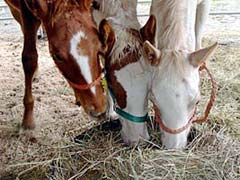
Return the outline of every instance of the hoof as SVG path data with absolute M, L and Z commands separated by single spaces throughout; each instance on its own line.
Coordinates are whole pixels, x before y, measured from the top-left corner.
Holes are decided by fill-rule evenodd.
M 190 130 L 190 131 L 187 138 L 189 143 L 193 141 L 194 141 L 194 140 L 198 135 L 199 134 L 198 130 L 194 127 L 193 126 Z
M 80 107 L 81 107 L 81 105 L 80 101 L 76 101 L 76 103 L 75 104 Z
M 100 128 L 102 131 L 112 131 L 112 132 L 116 131 L 120 131 L 122 127 L 121 123 L 119 119 L 115 119 L 115 120 L 108 121 L 102 124 Z

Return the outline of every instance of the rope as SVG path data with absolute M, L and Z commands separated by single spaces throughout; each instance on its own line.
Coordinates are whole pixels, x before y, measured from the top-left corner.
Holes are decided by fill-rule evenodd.
M 188 128 L 189 128 L 192 123 L 203 123 L 207 121 L 209 114 L 212 108 L 215 101 L 217 89 L 217 84 L 213 76 L 209 70 L 206 66 L 206 64 L 204 64 L 199 68 L 199 72 L 203 70 L 205 70 L 210 78 L 211 83 L 212 85 L 212 89 L 210 99 L 205 110 L 204 115 L 204 116 L 195 120 L 193 120 L 195 116 L 197 109 L 197 107 L 194 108 L 194 110 L 193 114 L 190 119 L 186 125 L 178 129 L 171 129 L 167 127 L 164 125 L 160 115 L 156 106 L 157 105 L 154 105 L 154 109 L 156 118 L 156 120 L 159 124 L 160 128 L 166 132 L 170 133 L 171 134 L 178 134 L 182 132 Z
M 212 85 L 212 89 L 210 99 L 205 110 L 204 115 L 204 116 L 193 121 L 193 123 L 201 123 L 206 122 L 210 112 L 212 108 L 216 98 L 217 88 L 217 84 L 213 76 L 209 70 L 204 63 L 200 68 L 199 71 L 205 70 L 210 78 Z

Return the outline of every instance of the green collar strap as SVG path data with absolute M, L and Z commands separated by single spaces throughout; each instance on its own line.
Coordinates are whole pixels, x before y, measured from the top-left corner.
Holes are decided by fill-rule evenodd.
M 148 113 L 144 116 L 141 117 L 132 115 L 128 113 L 117 107 L 114 108 L 116 113 L 126 119 L 132 122 L 139 123 L 143 123 L 147 121 L 148 119 Z
M 132 122 L 139 123 L 143 123 L 147 121 L 149 119 L 148 114 L 148 112 L 145 116 L 139 117 L 140 116 L 135 116 L 127 112 L 126 112 L 120 108 L 118 106 L 117 108 L 116 100 L 111 89 L 109 87 L 109 91 L 114 103 L 114 111 L 119 115 L 128 120 Z

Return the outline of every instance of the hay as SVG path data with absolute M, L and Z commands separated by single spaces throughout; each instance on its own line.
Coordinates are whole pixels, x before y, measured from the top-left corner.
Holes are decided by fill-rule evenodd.
M 61 138 L 55 139 L 51 137 L 46 137 L 38 139 L 32 132 L 23 132 L 23 134 L 8 126 L 0 126 L 1 131 L 9 136 L 9 131 L 15 138 L 14 144 L 9 144 L 6 139 L 3 148 L 9 148 L 18 153 L 7 154 L 11 160 L 11 164 L 4 164 L 3 179 L 68 179 L 117 179 L 121 180 L 134 179 L 145 180 L 166 179 L 240 179 L 240 144 L 239 140 L 240 132 L 240 102 L 239 97 L 240 91 L 239 70 L 240 48 L 239 44 L 233 42 L 221 45 L 208 65 L 214 73 L 218 83 L 218 91 L 217 100 L 208 122 L 202 125 L 193 125 L 197 130 L 197 137 L 189 144 L 187 149 L 183 151 L 163 150 L 160 144 L 160 135 L 157 127 L 153 128 L 150 124 L 151 142 L 144 142 L 138 146 L 133 148 L 127 147 L 122 143 L 119 132 L 108 132 L 94 129 L 84 136 L 82 140 L 77 143 L 73 141 L 74 137 L 84 131 L 83 126 L 64 132 Z M 207 79 L 203 79 L 202 96 L 203 102 L 207 101 L 210 87 Z M 93 122 L 85 124 L 85 129 L 95 126 Z M 204 44 L 210 44 L 206 39 Z M 204 107 L 204 102 L 199 106 Z
M 187 149 L 183 151 L 164 150 L 161 146 L 160 141 L 160 135 L 157 127 L 152 128 L 150 124 L 150 132 L 152 140 L 148 142 L 144 142 L 138 146 L 133 148 L 126 147 L 122 142 L 118 131 L 113 132 L 93 129 L 87 132 L 78 143 L 74 143 L 74 137 L 91 128 L 97 125 L 92 122 L 87 121 L 85 117 L 80 114 L 78 109 L 74 109 L 73 104 L 73 99 L 68 96 L 72 96 L 63 80 L 59 80 L 60 84 L 56 90 L 51 91 L 50 97 L 56 93 L 66 102 L 63 107 L 61 104 L 55 105 L 61 100 L 56 98 L 53 103 L 54 110 L 50 112 L 56 117 L 55 121 L 62 117 L 66 122 L 55 123 L 54 119 L 50 119 L 51 115 L 45 114 L 45 116 L 38 114 L 38 118 L 49 119 L 55 126 L 50 126 L 46 123 L 37 131 L 19 133 L 19 129 L 14 127 L 15 121 L 11 125 L 1 122 L 0 126 L 1 142 L 1 147 L 0 152 L 1 160 L 4 164 L 0 164 L 0 179 L 71 179 L 117 179 L 121 180 L 136 179 L 142 180 L 171 179 L 227 179 L 236 180 L 240 178 L 240 98 L 240 65 L 239 61 L 240 57 L 240 43 L 236 41 L 225 41 L 230 37 L 239 37 L 238 33 L 235 32 L 230 34 L 208 34 L 209 37 L 205 39 L 204 44 L 210 44 L 209 39 L 220 37 L 220 46 L 212 59 L 208 64 L 211 70 L 214 74 L 218 83 L 218 93 L 216 103 L 207 123 L 202 125 L 194 125 L 197 132 L 197 136 L 194 140 L 190 142 Z M 203 80 L 202 93 L 202 98 L 206 103 L 210 89 L 210 86 L 207 80 Z M 16 108 L 11 111 L 14 117 L 20 118 L 22 106 L 20 110 L 14 106 Z M 39 105 L 38 110 L 42 109 L 44 105 Z M 43 103 L 51 100 L 41 99 Z M 200 109 L 205 105 L 202 102 Z M 21 102 L 21 97 L 17 97 Z M 63 129 L 59 130 L 60 125 Z M 64 111 L 65 108 L 70 111 Z

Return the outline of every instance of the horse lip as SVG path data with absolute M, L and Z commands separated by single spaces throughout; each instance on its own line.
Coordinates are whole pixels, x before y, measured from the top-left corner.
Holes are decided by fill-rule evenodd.
M 103 112 L 98 113 L 93 111 L 91 113 L 91 110 L 88 114 L 90 117 L 91 118 L 95 120 L 105 120 L 106 118 L 110 118 L 108 116 L 109 114 L 110 104 L 108 100 L 107 103 L 105 111 Z
M 98 120 L 102 120 L 106 118 L 107 112 L 106 111 L 102 113 L 97 113 L 89 112 L 89 115 L 91 119 Z

